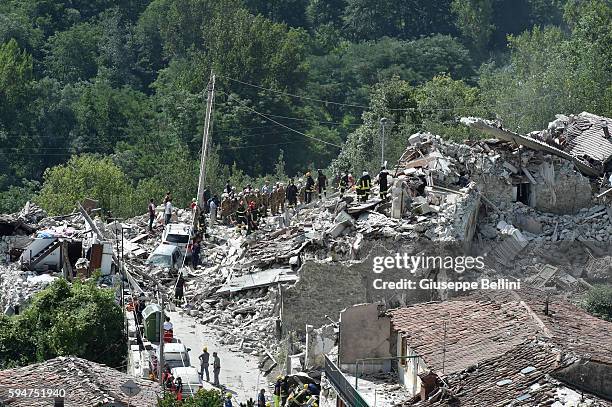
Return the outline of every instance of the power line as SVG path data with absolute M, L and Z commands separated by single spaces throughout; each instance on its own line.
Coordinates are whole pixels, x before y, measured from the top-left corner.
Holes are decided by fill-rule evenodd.
M 323 100 L 310 97 L 297 95 L 286 92 L 280 91 L 273 89 L 264 87 L 250 83 L 245 82 L 235 79 L 221 75 L 218 75 L 219 77 L 248 86 L 259 89 L 296 98 L 327 104 L 331 104 L 336 105 L 356 108 L 368 110 L 371 109 L 367 106 L 353 104 L 349 104 L 337 102 Z
M 362 105 L 329 101 L 306 96 L 298 95 L 270 88 L 269 88 L 221 75 L 218 76 L 231 81 L 255 88 L 300 99 L 302 99 L 322 103 L 357 108 L 365 110 L 371 110 L 371 107 Z M 518 99 L 509 101 L 506 103 L 500 103 L 492 105 L 481 105 L 475 107 L 477 108 L 494 108 L 500 106 L 505 106 L 518 104 L 553 97 L 549 94 L 538 96 L 538 97 L 527 99 Z M 410 112 L 421 111 L 424 109 L 414 108 L 393 108 L 386 110 L 393 111 L 403 111 Z M 452 108 L 445 108 L 427 109 L 431 111 L 451 111 L 457 109 L 457 107 Z
M 320 142 L 329 145 L 342 149 L 342 146 L 323 140 L 313 136 L 310 136 L 306 134 L 292 128 L 275 120 L 264 114 L 259 112 L 243 103 L 242 101 L 223 91 L 218 91 L 233 99 L 238 102 L 241 106 L 254 113 L 272 122 L 293 132 L 303 136 Z

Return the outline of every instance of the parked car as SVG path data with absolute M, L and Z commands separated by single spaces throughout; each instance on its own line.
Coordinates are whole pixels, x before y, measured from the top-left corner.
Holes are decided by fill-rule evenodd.
M 194 396 L 199 389 L 203 388 L 203 384 L 198 371 L 195 367 L 189 366 L 187 367 L 178 367 L 171 369 L 172 376 L 176 379 L 176 378 L 180 377 L 183 385 L 183 396 L 186 397 Z
M 172 369 L 179 367 L 187 367 L 191 366 L 189 354 L 190 348 L 188 348 L 183 344 L 179 342 L 174 343 L 164 343 L 164 364 L 166 364 Z
M 182 265 L 183 256 L 179 248 L 175 246 L 171 245 L 160 244 L 151 254 L 146 261 L 145 264 L 151 266 L 165 268 L 176 271 L 179 270 Z
M 192 230 L 191 226 L 185 223 L 177 223 L 175 224 L 171 223 L 166 226 L 162 235 L 162 244 L 175 246 L 178 247 L 183 255 L 188 257 L 191 253 L 191 236 Z

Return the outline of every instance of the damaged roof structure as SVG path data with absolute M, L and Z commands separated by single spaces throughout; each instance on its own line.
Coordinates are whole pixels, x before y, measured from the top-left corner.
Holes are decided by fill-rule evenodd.
M 63 398 L 63 402 L 66 407 L 107 405 L 120 406 L 149 407 L 157 405 L 158 397 L 162 397 L 162 390 L 156 382 L 135 378 L 103 365 L 76 357 L 58 357 L 44 362 L 22 367 L 0 371 L 0 397 L 6 406 L 17 407 L 46 407 L 54 404 L 54 398 Z M 62 391 L 54 397 L 21 397 L 13 395 L 15 389 L 25 390 L 30 389 L 37 389 L 41 393 L 47 389 Z M 120 387 L 129 381 L 133 381 L 140 389 L 140 393 L 128 398 Z
M 442 281 L 477 281 L 484 278 L 507 278 L 551 292 L 559 289 L 571 295 L 584 292 L 594 282 L 612 282 L 612 213 L 604 174 L 610 170 L 609 119 L 584 113 L 574 116 L 560 116 L 546 130 L 524 136 L 501 129 L 496 123 L 478 119 L 464 119 L 465 123 L 496 138 L 458 143 L 426 132 L 409 136 L 407 149 L 391 173 L 390 202 L 374 198 L 358 204 L 352 195 L 333 194 L 265 219 L 258 230 L 247 237 L 225 225 L 211 225 L 209 238 L 202 242 L 203 264 L 194 269 L 184 268 L 186 306 L 183 311 L 216 335 L 219 343 L 237 351 L 261 356 L 264 373 L 273 378 L 283 364 L 274 359 L 280 354 L 291 360 L 304 360 L 298 369 L 321 368 L 323 357 L 305 350 L 324 348 L 326 353 L 335 342 L 335 324 L 342 310 L 359 303 L 377 304 L 388 311 L 394 326 L 407 343 L 444 382 L 426 393 L 440 393 L 436 403 L 457 399 L 464 405 L 471 405 L 470 394 L 490 388 L 481 405 L 494 400 L 547 404 L 561 387 L 552 376 L 589 360 L 592 366 L 612 366 L 602 333 L 610 327 L 564 300 L 550 299 L 548 314 L 544 314 L 546 294 L 501 299 L 474 295 L 464 298 L 449 290 L 376 290 L 372 288 L 372 256 L 403 252 L 416 255 L 428 251 L 484 255 L 485 267 L 477 273 L 462 273 L 422 267 L 408 278 Z M 174 280 L 144 264 L 144 259 L 160 241 L 155 235 L 146 235 L 148 214 L 109 225 L 93 220 L 101 233 L 112 240 L 118 227 L 125 231 L 126 262 L 139 286 L 151 298 L 156 288 L 141 273 L 160 281 L 168 298 L 174 295 Z M 77 212 L 62 219 L 45 218 L 27 224 L 38 229 L 79 226 L 75 232 L 84 234 L 82 215 Z M 0 289 L 11 292 L 17 277 L 24 286 L 41 271 L 18 271 L 12 264 L 0 274 Z M 176 221 L 189 222 L 190 211 L 178 210 Z M 516 371 L 531 351 L 535 359 Z M 10 303 L 25 301 L 12 291 Z M 529 387 L 537 383 L 543 391 L 532 393 Z M 325 346 L 313 346 L 307 339 L 321 341 Z M 534 367 L 531 377 L 520 370 Z M 316 329 L 331 337 L 315 336 Z M 43 287 L 33 286 L 27 296 Z M 442 326 L 446 320 L 446 340 Z
M 577 388 L 591 394 L 587 397 L 596 401 L 595 405 L 611 405 L 603 400 L 612 398 L 609 385 L 612 378 L 612 344 L 609 340 L 612 323 L 594 317 L 569 302 L 559 295 L 551 296 L 533 289 L 526 289 L 515 292 L 489 294 L 482 292 L 445 302 L 421 304 L 389 311 L 392 326 L 401 340 L 402 351 L 419 355 L 418 361 L 399 369 L 405 374 L 417 374 L 420 378 L 412 383 L 418 394 L 409 404 L 424 405 L 546 405 L 562 396 L 559 392 L 564 392 L 567 397 L 576 393 L 568 388 Z M 424 379 L 433 373 L 438 380 Z

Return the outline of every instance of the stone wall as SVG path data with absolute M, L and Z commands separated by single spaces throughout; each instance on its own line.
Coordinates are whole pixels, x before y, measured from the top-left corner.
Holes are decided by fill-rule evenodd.
M 282 297 L 283 301 L 282 314 L 283 332 L 295 331 L 304 334 L 307 324 L 315 327 L 319 327 L 330 322 L 324 315 L 329 315 L 333 320 L 337 321 L 340 311 L 354 304 L 365 302 L 366 298 L 366 288 L 360 270 L 332 263 L 318 263 L 311 261 L 306 261 L 300 269 L 300 279 L 294 286 L 283 290 Z
M 368 358 L 388 358 L 392 356 L 390 352 L 390 338 L 391 332 L 390 321 L 387 316 L 380 316 L 378 304 L 360 304 L 346 309 L 340 315 L 340 341 L 338 350 L 339 354 L 340 368 L 344 371 L 354 372 L 356 360 Z M 391 360 L 383 360 L 379 361 L 368 361 L 359 365 L 359 372 L 376 372 L 381 370 L 388 372 L 391 368 Z

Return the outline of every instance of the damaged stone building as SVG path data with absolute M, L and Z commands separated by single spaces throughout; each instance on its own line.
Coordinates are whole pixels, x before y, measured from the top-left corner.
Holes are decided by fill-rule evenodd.
M 612 283 L 612 207 L 610 119 L 583 113 L 573 116 L 559 116 L 546 130 L 523 136 L 501 128 L 497 123 L 468 117 L 463 122 L 493 138 L 455 143 L 425 132 L 408 137 L 406 151 L 390 173 L 390 199 L 386 202 L 375 195 L 365 203 L 356 203 L 352 192 L 342 197 L 335 193 L 264 220 L 258 232 L 245 236 L 228 226 L 213 225 L 209 238 L 202 243 L 203 265 L 184 269 L 186 307 L 181 311 L 217 337 L 218 343 L 245 354 L 259 356 L 263 376 L 271 380 L 277 375 L 304 371 L 322 382 L 321 405 L 489 405 L 498 400 L 517 405 L 548 405 L 563 398 L 570 400 L 577 389 L 586 392 L 593 405 L 604 405 L 610 398 L 610 345 L 610 324 L 585 313 L 572 304 L 595 283 Z M 477 283 L 485 279 L 521 282 L 523 289 L 497 296 L 492 291 L 461 292 L 446 288 L 380 289 L 375 287 L 374 261 L 400 253 L 412 256 L 481 256 L 485 266 L 473 271 L 421 265 L 409 271 L 394 267 L 381 274 L 385 281 Z M 158 289 L 144 277 L 145 273 L 162 284 L 165 296 L 172 299 L 175 281 L 146 266 L 144 259 L 160 241 L 146 232 L 147 215 L 123 221 L 126 262 L 146 297 Z M 2 290 L 11 291 L 12 280 L 3 271 Z M 101 233 L 112 235 L 113 225 L 100 226 Z M 189 221 L 189 213 L 180 211 L 178 221 Z M 24 226 L 11 224 L 11 235 Z M 65 224 L 84 221 L 76 215 Z M 47 224 L 41 219 L 26 224 Z M 583 374 L 586 368 L 598 374 Z

